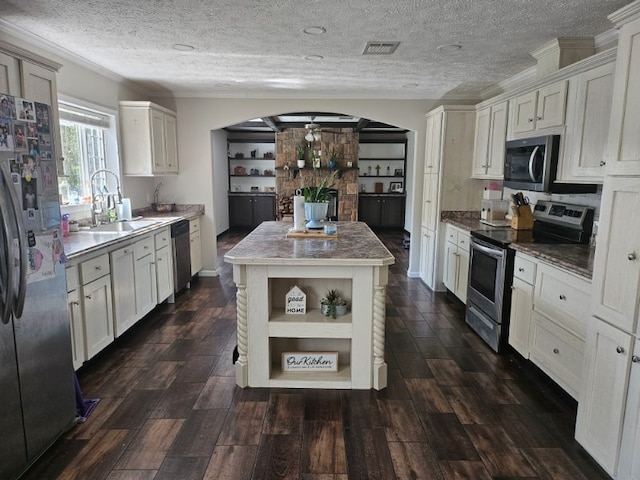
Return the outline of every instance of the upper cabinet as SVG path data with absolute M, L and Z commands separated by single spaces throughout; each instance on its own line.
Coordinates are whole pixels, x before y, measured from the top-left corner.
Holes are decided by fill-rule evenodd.
M 563 142 L 563 150 L 558 167 L 557 182 L 585 183 L 603 182 L 605 163 L 604 157 L 607 145 L 612 100 L 614 63 L 611 62 L 575 76 L 569 80 L 569 87 L 567 105 L 567 126 Z
M 439 171 L 441 157 L 443 118 L 445 113 L 441 110 L 437 110 L 427 115 L 425 156 L 425 174 L 438 173 Z
M 567 81 L 563 80 L 543 87 L 537 90 L 520 95 L 511 101 L 511 117 L 509 137 L 514 138 L 536 134 L 541 130 L 553 127 L 559 127 L 564 126 L 567 89 Z
M 177 126 L 175 113 L 165 108 L 150 102 L 124 101 L 120 103 L 120 119 L 123 166 L 124 174 L 134 176 L 150 176 L 178 174 L 177 139 Z
M 630 20 L 629 12 L 640 12 L 640 5 L 637 1 L 609 17 L 620 29 L 618 44 L 618 53 L 615 72 L 614 89 L 607 157 L 607 173 L 613 175 L 640 175 L 640 136 L 637 129 L 640 124 L 640 18 L 636 15 Z
M 4 53 L 0 52 L 0 92 L 12 95 L 21 95 L 20 84 L 20 73 L 19 60 L 16 58 Z
M 476 116 L 476 125 L 475 132 L 472 177 L 486 179 L 503 179 L 505 146 L 507 129 L 508 107 L 508 102 L 504 101 L 497 104 L 483 107 L 478 109 Z

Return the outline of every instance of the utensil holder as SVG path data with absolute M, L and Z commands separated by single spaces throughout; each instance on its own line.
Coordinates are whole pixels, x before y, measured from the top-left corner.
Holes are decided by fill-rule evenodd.
M 511 228 L 517 230 L 531 230 L 533 227 L 534 218 L 531 209 L 528 205 L 523 205 L 519 206 L 513 206 L 512 208 L 513 214 L 511 220 Z

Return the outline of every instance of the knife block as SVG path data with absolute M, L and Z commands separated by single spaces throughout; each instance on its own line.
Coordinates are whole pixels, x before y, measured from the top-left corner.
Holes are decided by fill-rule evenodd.
M 513 213 L 511 220 L 511 228 L 517 230 L 531 230 L 533 227 L 534 218 L 531 209 L 529 205 L 522 205 L 518 207 L 512 207 Z

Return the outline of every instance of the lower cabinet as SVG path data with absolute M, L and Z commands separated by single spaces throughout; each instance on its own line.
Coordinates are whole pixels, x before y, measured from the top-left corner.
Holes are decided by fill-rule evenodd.
M 229 217 L 230 227 L 239 227 L 243 228 L 250 227 L 254 227 L 265 221 L 271 221 L 275 220 L 275 195 L 232 194 L 228 196 L 229 204 Z
M 585 356 L 583 387 L 579 398 L 575 436 L 577 440 L 602 467 L 610 475 L 615 476 L 618 462 L 625 409 L 628 381 L 628 374 L 631 362 L 632 336 L 592 316 L 585 347 L 590 354 Z
M 86 359 L 85 352 L 84 327 L 84 321 L 82 309 L 81 286 L 79 280 L 77 264 L 66 268 L 67 276 L 67 288 L 68 302 L 70 317 L 70 325 L 72 345 L 72 356 L 73 366 L 75 370 L 81 367 Z
M 174 291 L 173 274 L 173 258 L 171 249 L 170 232 L 168 228 L 163 231 L 154 235 L 156 263 L 156 283 L 157 299 L 158 303 L 162 302 L 173 295 Z
M 401 195 L 380 194 L 382 195 L 360 195 L 358 198 L 358 219 L 372 228 L 404 228 L 405 204 L 405 197 Z
M 435 232 L 423 226 L 421 230 L 420 255 L 420 277 L 422 280 L 429 288 L 434 289 L 434 284 L 435 280 L 434 276 L 435 270 L 434 268 L 435 264 L 436 249 L 435 238 L 436 237 Z
M 134 244 L 135 258 L 135 265 L 134 269 L 135 277 L 135 292 L 136 316 L 138 320 L 145 316 L 148 313 L 157 305 L 156 286 L 155 251 L 153 237 L 150 236 Z
M 447 225 L 446 233 L 445 256 L 445 263 L 443 275 L 443 282 L 447 288 L 459 298 L 462 302 L 466 304 L 469 267 L 469 248 L 470 234 L 463 230 L 455 227 L 451 225 Z
M 135 270 L 134 249 L 130 244 L 129 246 L 121 248 L 110 253 L 111 265 L 112 290 L 114 309 L 114 332 L 116 338 L 121 335 L 137 322 L 136 308 L 135 285 Z
M 525 358 L 529 359 L 529 343 L 531 316 L 533 307 L 533 285 L 519 278 L 514 276 L 512 287 L 512 291 L 510 319 L 508 343 Z
M 191 276 L 195 275 L 202 270 L 203 266 L 202 259 L 202 250 L 200 232 L 200 218 L 189 220 L 190 249 L 191 269 Z
M 631 357 L 631 365 L 628 390 L 626 404 L 626 413 L 624 419 L 619 466 L 617 478 L 635 480 L 640 479 L 640 456 L 638 452 L 640 448 L 640 339 L 635 339 L 633 354 Z

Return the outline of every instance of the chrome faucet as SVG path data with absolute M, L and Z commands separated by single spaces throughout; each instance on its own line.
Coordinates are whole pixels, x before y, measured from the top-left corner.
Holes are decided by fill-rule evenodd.
M 114 176 L 116 181 L 117 189 L 118 204 L 122 203 L 122 198 L 118 176 L 110 170 L 106 169 L 101 169 L 94 171 L 90 178 L 90 186 L 92 199 L 91 216 L 91 222 L 92 226 L 98 226 L 96 213 L 97 209 L 97 202 L 94 187 L 94 180 L 97 175 L 101 173 L 108 173 Z

